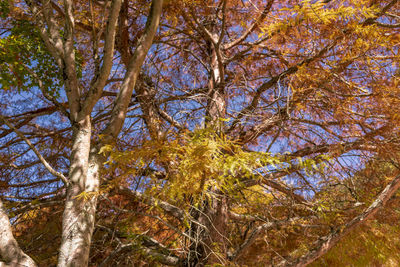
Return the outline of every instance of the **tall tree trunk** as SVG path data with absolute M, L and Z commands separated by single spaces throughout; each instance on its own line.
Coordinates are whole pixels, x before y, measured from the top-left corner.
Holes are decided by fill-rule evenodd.
M 67 190 L 67 197 L 63 216 L 62 233 L 62 240 L 59 255 L 58 266 L 73 266 L 75 267 L 88 265 L 89 253 L 94 224 L 99 184 L 99 170 L 103 161 L 98 154 L 96 148 L 91 148 L 91 126 L 89 120 L 74 130 L 74 138 L 69 175 L 70 184 Z
M 223 264 L 226 259 L 227 247 L 226 243 L 227 239 L 228 208 L 227 198 L 224 195 L 219 198 L 213 198 L 209 201 L 204 201 L 202 204 L 201 209 L 194 209 L 191 214 L 198 222 L 201 226 L 197 224 L 191 224 L 190 234 L 192 238 L 187 263 L 188 266 L 203 266 L 217 264 Z
M 206 112 L 206 119 L 205 117 L 206 127 L 214 128 L 218 133 L 222 131 L 222 124 L 221 118 L 224 118 L 226 114 L 226 105 L 224 88 L 223 83 L 223 76 L 224 66 L 220 66 L 220 62 L 218 62 L 218 58 L 216 49 L 213 44 L 209 44 L 210 58 L 210 63 L 211 71 L 208 84 L 208 90 Z M 216 40 L 217 35 L 213 36 Z
M 71 112 L 71 121 L 73 121 L 73 144 L 71 154 L 67 194 L 62 226 L 62 239 L 59 253 L 58 266 L 84 267 L 88 265 L 90 246 L 94 225 L 98 192 L 100 182 L 99 171 L 106 158 L 98 154 L 101 143 L 91 146 L 91 122 L 90 115 L 94 106 L 100 97 L 111 68 L 112 61 L 115 27 L 120 7 L 121 1 L 114 0 L 111 23 L 107 27 L 108 38 L 106 38 L 107 47 L 105 56 L 100 77 L 93 85 L 81 108 L 79 99 L 80 93 L 77 86 L 70 85 L 66 88 L 75 88 L 75 90 L 66 90 L 69 97 L 69 105 Z M 131 57 L 125 75 L 124 79 L 114 104 L 108 124 L 102 132 L 105 143 L 112 142 L 116 140 L 122 128 L 135 84 L 146 55 L 151 46 L 159 24 L 163 0 L 153 0 L 143 35 L 139 42 L 135 51 Z M 71 74 L 66 71 L 65 79 L 69 82 Z M 66 3 L 72 6 L 71 0 L 65 0 Z M 78 108 L 71 104 L 77 102 Z

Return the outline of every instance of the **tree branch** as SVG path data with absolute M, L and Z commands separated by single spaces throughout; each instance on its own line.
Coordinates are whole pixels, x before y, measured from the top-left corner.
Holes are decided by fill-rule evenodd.
M 126 116 L 126 111 L 130 101 L 132 93 L 136 83 L 141 67 L 151 46 L 158 27 L 162 10 L 162 6 L 163 0 L 153 0 L 145 27 L 143 35 L 142 35 L 138 45 L 131 58 L 123 81 L 113 107 L 110 121 L 103 133 L 106 137 L 113 139 L 119 134 Z
M 265 18 L 271 9 L 272 5 L 274 2 L 274 0 L 269 0 L 266 6 L 263 11 L 253 24 L 239 37 L 233 41 L 223 46 L 223 50 L 227 50 L 239 44 L 247 38 L 260 24 Z
M 149 196 L 145 196 L 145 195 L 141 193 L 122 186 L 117 187 L 118 192 L 131 197 L 135 199 L 138 199 L 142 201 L 151 207 L 156 206 L 161 208 L 166 212 L 176 218 L 180 220 L 184 220 L 187 216 L 184 211 L 173 205 L 167 202 L 156 199 L 153 198 Z
M 31 142 L 16 128 L 4 117 L 0 114 L 0 120 L 2 121 L 17 134 L 20 138 L 24 140 L 37 156 L 42 163 L 49 172 L 53 175 L 60 179 L 67 185 L 68 181 L 66 177 L 61 173 L 54 170 L 51 166 L 45 159 Z
M 369 219 L 386 204 L 389 199 L 393 196 L 400 187 L 400 175 L 392 180 L 379 195 L 373 203 L 363 212 L 348 223 L 337 229 L 330 234 L 326 236 L 319 239 L 316 243 L 314 247 L 306 254 L 296 260 L 291 262 L 287 260 L 282 261 L 276 266 L 290 266 L 303 267 L 308 265 L 312 263 L 324 255 L 344 237 L 351 231 L 356 227 L 364 223 Z
M 246 249 L 252 244 L 253 244 L 258 236 L 266 231 L 279 228 L 280 226 L 289 225 L 294 225 L 294 223 L 298 220 L 302 219 L 303 218 L 296 217 L 288 220 L 276 221 L 267 222 L 262 224 L 257 227 L 251 232 L 249 236 L 232 254 L 228 256 L 230 260 L 234 260 Z M 311 225 L 301 225 L 306 227 Z
M 79 116 L 84 116 L 92 111 L 93 107 L 101 96 L 104 86 L 105 86 L 113 64 L 113 60 L 115 41 L 117 21 L 118 21 L 118 16 L 121 6 L 122 0 L 113 0 L 107 26 L 105 40 L 103 62 L 99 73 L 95 73 L 97 77 L 89 91 L 86 97 L 81 111 Z
M 74 33 L 75 23 L 73 13 L 73 6 L 74 4 L 72 0 L 64 0 L 65 15 L 64 52 L 64 63 L 62 71 L 65 84 L 66 94 L 67 94 L 70 112 L 70 118 L 72 122 L 78 122 L 78 113 L 80 109 L 80 93 L 78 79 L 76 71 L 76 63 L 74 41 Z

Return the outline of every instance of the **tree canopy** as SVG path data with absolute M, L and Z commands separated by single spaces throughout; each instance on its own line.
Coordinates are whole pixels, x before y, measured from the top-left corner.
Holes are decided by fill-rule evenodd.
M 305 0 L 301 1 L 247 0 L 137 0 L 0 0 L 0 261 L 9 266 L 345 266 L 400 266 L 399 228 L 400 144 L 399 136 L 400 110 L 400 3 L 396 0 Z

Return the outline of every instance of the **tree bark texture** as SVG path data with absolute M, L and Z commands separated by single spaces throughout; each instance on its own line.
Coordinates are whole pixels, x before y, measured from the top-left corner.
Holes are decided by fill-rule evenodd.
M 19 266 L 34 267 L 38 265 L 32 260 L 32 258 L 25 254 L 19 246 L 13 235 L 11 226 L 9 218 L 7 215 L 3 205 L 3 203 L 0 199 L 0 255 L 3 262 L 0 262 L 0 266 L 15 267 Z

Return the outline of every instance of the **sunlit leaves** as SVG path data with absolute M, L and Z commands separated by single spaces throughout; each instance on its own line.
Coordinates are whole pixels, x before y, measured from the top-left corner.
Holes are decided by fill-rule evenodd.
M 168 168 L 168 182 L 165 186 L 164 191 L 173 196 L 180 198 L 193 194 L 199 194 L 208 188 L 212 188 L 224 191 L 229 191 L 240 184 L 240 180 L 253 177 L 257 172 L 265 172 L 268 166 L 275 168 L 282 163 L 279 155 L 274 156 L 269 153 L 259 152 L 248 152 L 243 150 L 239 145 L 225 137 L 218 136 L 209 129 L 200 129 L 191 133 L 187 133 L 176 137 L 172 140 L 161 143 L 158 141 L 146 141 L 139 149 L 126 152 L 112 152 L 110 163 L 117 167 L 122 161 L 125 164 L 133 164 L 138 168 L 142 168 L 146 166 L 151 166 L 158 169 L 163 169 Z
M 3 90 L 13 89 L 19 91 L 24 91 L 28 90 L 33 86 L 38 86 L 40 83 L 50 95 L 57 96 L 62 83 L 60 77 L 60 72 L 57 67 L 54 60 L 46 50 L 37 31 L 29 21 L 15 21 L 10 30 L 4 34 L 0 40 L 0 85 Z

